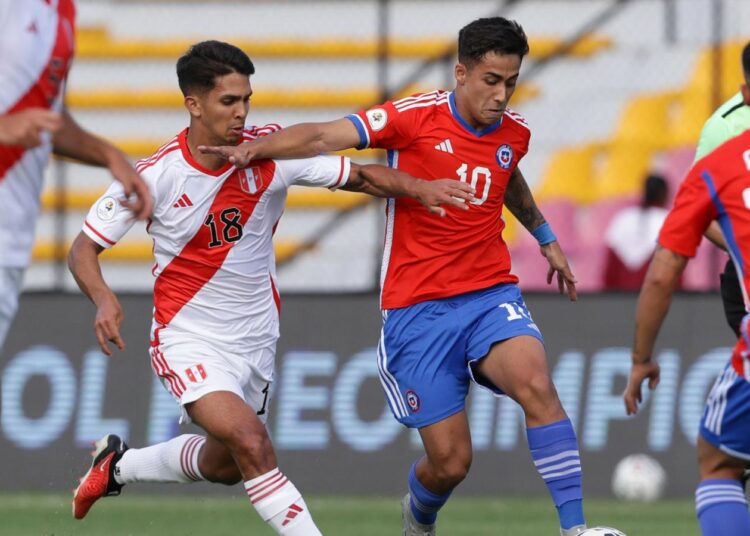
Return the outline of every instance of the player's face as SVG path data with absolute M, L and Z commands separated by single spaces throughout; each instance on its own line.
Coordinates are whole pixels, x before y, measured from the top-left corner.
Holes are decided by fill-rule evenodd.
M 461 64 L 456 65 L 455 73 L 457 84 L 456 98 L 461 101 L 459 107 L 463 113 L 469 116 L 464 118 L 476 128 L 482 128 L 494 124 L 501 119 L 511 97 L 515 90 L 521 65 L 521 56 L 514 54 L 500 54 L 493 52 L 489 52 L 478 62 L 468 67 Z
M 215 86 L 211 91 L 195 97 L 195 111 L 191 110 L 193 117 L 198 123 L 206 136 L 217 144 L 228 145 L 234 145 L 241 142 L 243 129 L 248 112 L 252 88 L 248 77 L 238 73 L 231 73 L 226 75 L 215 78 Z

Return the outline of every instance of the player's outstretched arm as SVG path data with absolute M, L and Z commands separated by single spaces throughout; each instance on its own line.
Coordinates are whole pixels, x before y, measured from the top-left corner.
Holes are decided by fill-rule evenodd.
M 239 168 L 244 168 L 253 160 L 272 158 L 279 159 L 306 158 L 320 155 L 324 153 L 357 147 L 360 142 L 359 135 L 353 123 L 345 118 L 334 121 L 321 123 L 305 123 L 294 125 L 273 133 L 236 146 L 199 146 L 198 150 L 207 154 L 213 154 L 221 156 Z
M 18 112 L 0 115 L 0 145 L 19 146 L 27 149 L 36 147 L 42 143 L 42 132 L 56 133 L 62 126 L 62 119 L 59 113 L 43 108 L 28 108 Z
M 468 184 L 452 179 L 441 179 L 430 181 L 416 178 L 404 172 L 380 165 L 359 165 L 352 162 L 349 179 L 341 189 L 359 192 L 378 197 L 401 197 L 406 196 L 414 198 L 424 205 L 432 213 L 444 217 L 446 212 L 442 205 L 449 205 L 465 210 L 469 209 L 467 202 L 474 200 L 474 189 Z
M 94 327 L 96 337 L 102 352 L 109 356 L 113 354 L 107 342 L 112 342 L 119 350 L 124 350 L 125 345 L 120 333 L 120 327 L 124 318 L 123 312 L 118 299 L 103 279 L 98 256 L 105 249 L 81 232 L 77 237 L 71 247 L 68 258 L 68 266 L 79 287 L 94 304 L 97 308 Z
M 133 212 L 137 220 L 144 220 L 150 216 L 153 208 L 153 199 L 146 184 L 134 169 L 122 152 L 110 143 L 82 129 L 68 113 L 64 112 L 62 116 L 63 122 L 61 127 L 56 133 L 53 139 L 54 150 L 55 154 L 77 160 L 87 164 L 108 168 L 114 179 L 121 183 L 127 200 L 122 203 Z M 135 194 L 135 200 L 131 200 L 131 194 Z
M 660 372 L 658 364 L 652 360 L 653 349 L 659 331 L 669 309 L 673 293 L 681 274 L 687 263 L 687 258 L 662 246 L 658 246 L 650 265 L 639 296 L 636 312 L 635 338 L 632 353 L 632 366 L 629 380 L 623 397 L 628 415 L 637 413 L 639 404 L 642 400 L 641 383 L 648 378 L 648 387 L 653 390 L 658 385 Z
M 546 221 L 538 208 L 528 185 L 519 169 L 515 168 L 509 180 L 504 199 L 504 204 L 522 225 L 539 240 L 538 232 L 547 226 Z M 551 241 L 544 242 L 540 240 L 540 251 L 549 263 L 546 283 L 550 284 L 557 273 L 557 281 L 560 294 L 566 293 L 571 301 L 577 300 L 576 279 L 571 270 L 566 256 L 553 234 Z

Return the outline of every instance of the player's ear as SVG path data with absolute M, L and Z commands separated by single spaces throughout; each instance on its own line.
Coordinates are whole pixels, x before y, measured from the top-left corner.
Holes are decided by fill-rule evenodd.
M 750 106 L 750 88 L 747 83 L 742 83 L 740 87 L 740 90 L 742 94 L 743 98 L 744 104 Z
M 189 95 L 184 98 L 184 105 L 187 110 L 193 118 L 199 118 L 201 115 L 201 106 L 199 100 L 195 96 Z
M 459 85 L 463 85 L 465 83 L 467 72 L 466 66 L 460 63 L 457 63 L 454 70 L 454 75 L 456 80 Z

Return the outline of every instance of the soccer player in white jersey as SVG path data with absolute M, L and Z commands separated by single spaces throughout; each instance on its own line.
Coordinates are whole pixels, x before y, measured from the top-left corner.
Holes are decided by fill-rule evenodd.
M 188 434 L 146 448 L 130 450 L 118 436 L 108 435 L 97 443 L 92 466 L 74 494 L 74 516 L 82 519 L 96 500 L 105 495 L 117 495 L 124 484 L 132 482 L 188 482 L 202 480 L 227 484 L 242 482 L 257 513 L 280 535 L 319 535 L 301 494 L 279 468 L 265 425 L 270 384 L 273 380 L 275 346 L 279 335 L 279 298 L 276 287 L 272 235 L 283 209 L 287 188 L 293 184 L 360 191 L 378 196 L 412 196 L 436 213 L 443 203 L 465 208 L 472 198 L 472 188 L 452 180 L 428 182 L 382 166 L 358 166 L 342 156 L 327 156 L 301 160 L 263 161 L 240 171 L 220 157 L 197 153 L 198 144 L 235 144 L 278 129 L 278 125 L 245 128 L 251 92 L 249 76 L 255 72 L 252 62 L 242 51 L 226 43 L 207 41 L 193 46 L 177 63 L 178 79 L 190 117 L 190 126 L 137 167 L 154 195 L 155 208 L 147 229 L 154 242 L 155 267 L 154 308 L 150 351 L 152 368 L 183 409 L 183 422 L 193 421 L 207 432 L 206 437 Z M 109 355 L 108 340 L 123 349 L 119 329 L 123 317 L 118 301 L 101 276 L 97 254 L 116 243 L 132 225 L 131 212 L 121 205 L 121 189 L 114 185 L 91 209 L 70 253 L 70 268 L 84 293 L 97 305 L 95 332 L 103 351 Z
M 138 218 L 143 220 L 149 215 L 152 203 L 146 186 L 121 152 L 109 143 L 83 130 L 63 108 L 62 96 L 74 49 L 75 6 L 72 0 L 28 0 L 24 1 L 0 0 L 0 208 L 0 338 L 0 350 L 16 311 L 24 272 L 30 261 L 36 221 L 40 208 L 40 196 L 45 168 L 51 152 L 89 164 L 108 168 L 115 179 L 121 182 L 127 194 L 136 193 L 133 207 Z

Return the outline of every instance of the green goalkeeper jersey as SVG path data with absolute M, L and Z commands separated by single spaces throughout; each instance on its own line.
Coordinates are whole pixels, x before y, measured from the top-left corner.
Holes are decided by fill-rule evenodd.
M 706 122 L 703 127 L 696 150 L 695 160 L 698 160 L 712 151 L 720 145 L 750 128 L 750 106 L 745 105 L 741 93 L 737 93 L 718 108 Z

